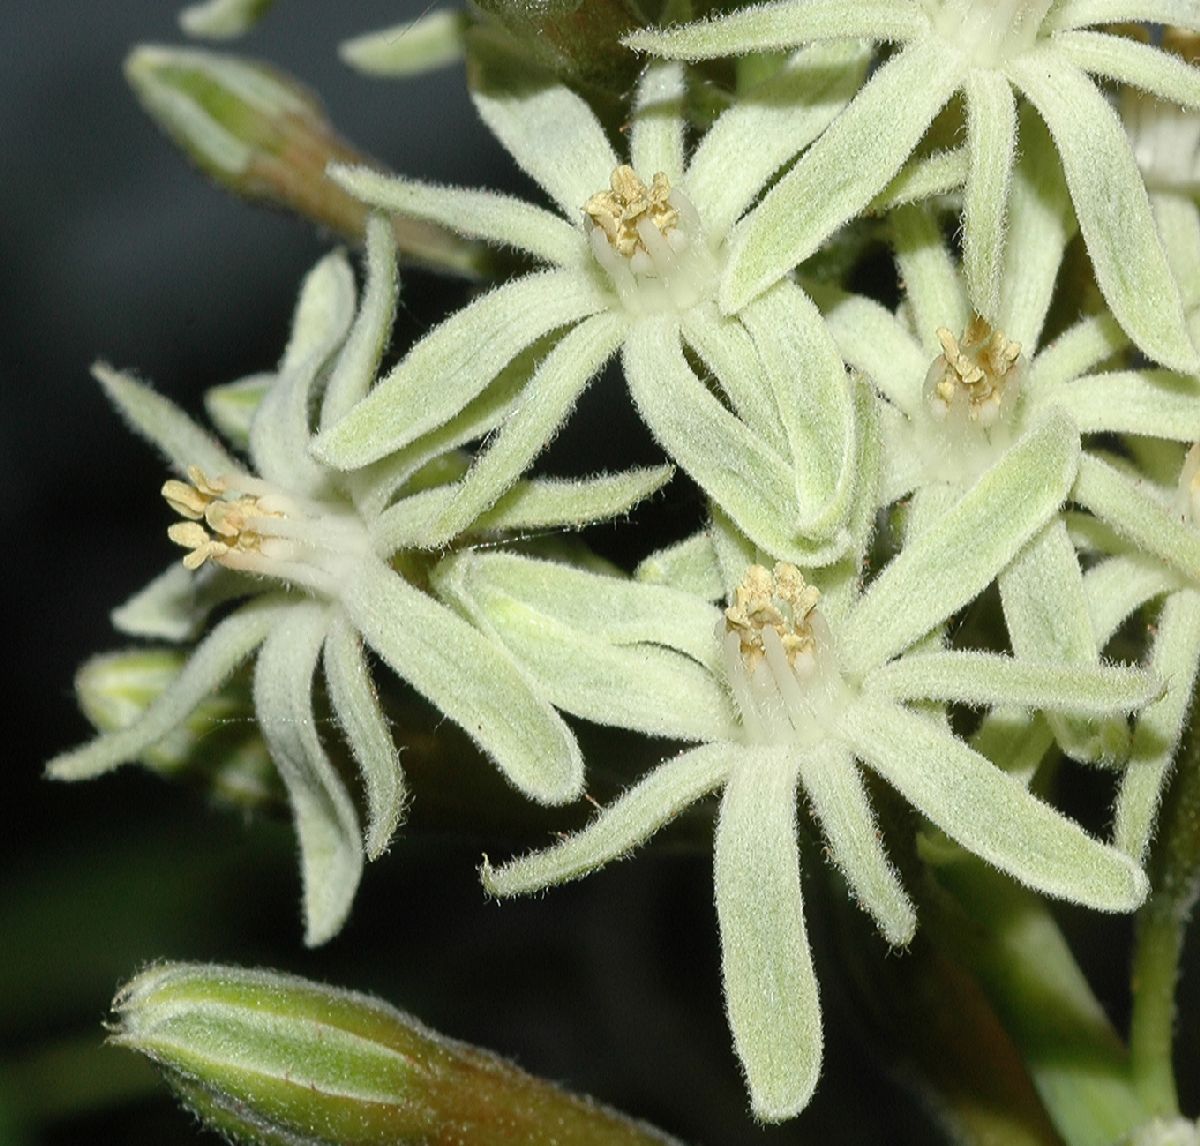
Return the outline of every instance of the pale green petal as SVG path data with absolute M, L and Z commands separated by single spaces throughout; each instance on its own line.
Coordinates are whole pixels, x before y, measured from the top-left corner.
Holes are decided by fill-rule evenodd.
M 913 416 L 921 409 L 923 384 L 932 359 L 929 353 L 888 310 L 873 300 L 859 295 L 846 295 L 839 299 L 825 314 L 826 323 L 840 354 L 849 365 L 862 372 L 874 387 L 905 415 Z
M 365 167 L 330 166 L 328 175 L 360 200 L 380 210 L 445 226 L 463 235 L 528 252 L 536 258 L 560 266 L 581 267 L 591 257 L 580 230 L 553 213 L 519 199 L 493 192 L 462 189 L 398 178 Z
M 639 503 L 662 488 L 675 473 L 671 466 L 637 468 L 586 479 L 538 479 L 520 482 L 474 522 L 471 531 L 519 533 L 523 531 L 563 528 L 574 529 L 627 514 Z
M 865 212 L 872 215 L 882 215 L 900 206 L 947 194 L 960 188 L 965 184 L 968 171 L 968 154 L 965 146 L 936 152 L 927 157 L 910 161 L 871 202 Z
M 1200 592 L 1189 589 L 1170 595 L 1158 620 L 1150 662 L 1151 668 L 1168 683 L 1165 695 L 1141 715 L 1136 729 L 1130 758 L 1123 775 L 1116 806 L 1114 844 L 1139 861 L 1144 859 L 1153 835 L 1156 816 L 1194 695 L 1200 645 Z M 1186 762 L 1194 765 L 1194 759 L 1185 755 Z
M 721 653 L 715 635 L 722 613 L 706 600 L 663 586 L 653 586 L 564 564 L 509 553 L 464 550 L 440 563 L 434 574 L 436 587 L 469 609 L 471 602 L 484 603 L 490 600 L 514 602 L 575 632 L 580 640 L 597 639 L 616 646 L 650 644 L 676 650 L 709 669 L 715 677 L 724 675 Z
M 681 541 L 655 551 L 641 561 L 632 574 L 635 579 L 646 584 L 663 585 L 713 602 L 725 593 L 720 569 L 710 530 L 703 530 Z
M 801 783 L 828 841 L 834 862 L 845 877 L 857 901 L 875 920 L 883 936 L 894 946 L 906 946 L 915 934 L 916 918 L 914 909 L 886 855 L 865 788 L 854 759 L 846 749 L 830 742 L 802 755 L 799 762 Z
M 1022 550 L 998 578 L 1002 606 L 1012 648 L 1018 658 L 1096 672 L 1099 664 L 1098 650 L 1084 594 L 1080 566 L 1063 520 L 1055 517 Z M 1123 721 L 1107 721 L 1097 725 L 1052 716 L 1049 721 L 1062 748 L 1068 755 L 1084 760 L 1119 759 L 1128 748 L 1128 729 Z M 1032 703 L 1013 699 L 1010 703 Z
M 1173 25 L 1200 31 L 1200 11 L 1193 0 L 1060 0 L 1053 7 L 1041 26 L 1040 33 L 1046 35 L 1063 30 L 1098 24 L 1131 21 Z
M 621 344 L 627 328 L 624 317 L 607 312 L 592 316 L 567 333 L 538 366 L 518 402 L 487 443 L 456 492 L 445 513 L 431 523 L 427 535 L 414 542 L 424 547 L 444 544 L 467 528 L 480 514 L 494 505 L 554 437 L 589 383 Z
M 1103 649 L 1127 618 L 1154 599 L 1185 587 L 1187 582 L 1150 555 L 1135 553 L 1106 558 L 1087 571 L 1083 584 L 1089 615 L 1098 645 Z
M 129 635 L 177 642 L 195 638 L 213 609 L 228 601 L 245 595 L 250 587 L 245 578 L 219 567 L 210 567 L 202 572 L 193 572 L 185 568 L 180 560 L 174 563 L 111 613 L 114 628 Z
M 822 133 L 860 87 L 872 52 L 864 45 L 856 43 L 817 44 L 797 53 L 772 77 L 739 96 L 737 102 L 719 116 L 698 143 L 687 170 L 685 186 L 710 236 L 724 236 L 777 170 Z
M 915 4 L 901 4 L 893 0 L 857 0 L 851 5 L 842 0 L 781 0 L 775 3 L 754 5 L 726 16 L 665 29 L 641 30 L 625 37 L 623 43 L 634 50 L 674 59 L 711 59 L 747 53 L 795 47 L 807 42 L 843 39 L 868 39 L 886 41 L 907 41 L 915 38 L 928 28 L 928 20 Z
M 1153 675 L 1138 669 L 1098 665 L 1090 667 L 1034 661 L 1023 656 L 1013 657 L 975 651 L 957 650 L 914 654 L 902 657 L 874 671 L 868 678 L 867 687 L 896 701 L 935 700 L 978 706 L 1010 706 L 1034 708 L 1044 711 L 1097 715 L 1131 712 L 1159 696 L 1161 684 Z
M 179 474 L 186 474 L 188 466 L 197 466 L 210 476 L 243 473 L 243 469 L 212 436 L 195 424 L 172 402 L 126 374 L 115 370 L 103 363 L 95 363 L 92 373 L 130 427 L 156 447 Z
M 1018 780 L 1006 774 L 959 740 L 921 716 L 881 700 L 862 700 L 848 710 L 843 720 L 854 751 L 923 814 L 965 848 L 1037 891 L 1103 911 L 1128 912 L 1144 900 L 1148 882 L 1139 867 L 1122 853 L 1088 836 L 1077 824 L 1030 794 Z
M 1030 394 L 1046 391 L 1093 371 L 1100 364 L 1126 349 L 1129 344 L 1128 337 L 1110 313 L 1104 312 L 1081 319 L 1059 336 L 1033 359 L 1025 385 Z
M 376 694 L 360 636 L 347 621 L 340 609 L 331 618 L 324 648 L 324 669 L 334 716 L 351 750 L 363 780 L 367 799 L 368 821 L 364 837 L 367 858 L 376 859 L 386 850 L 403 815 L 406 797 L 398 753 Z
M 814 304 L 796 284 L 784 280 L 760 296 L 739 315 L 755 341 L 786 434 L 794 477 L 793 528 L 807 537 L 825 537 L 844 526 L 855 489 L 855 419 L 851 388 L 842 359 Z
M 386 456 L 449 421 L 479 395 L 504 367 L 543 335 L 583 319 L 608 306 L 609 298 L 587 277 L 564 270 L 528 275 L 495 289 L 433 328 L 344 420 L 320 435 L 313 450 L 324 463 L 342 469 L 353 469 Z
M 312 432 L 313 397 L 317 379 L 343 343 L 355 314 L 355 288 L 352 270 L 342 252 L 335 252 L 322 259 L 305 277 L 293 316 L 291 336 L 276 380 L 263 396 L 250 427 L 249 454 L 259 475 L 293 492 L 320 495 L 327 481 L 326 470 L 309 456 L 308 447 Z
M 974 310 L 993 323 L 998 318 L 1002 269 L 1004 265 L 1006 214 L 1016 146 L 1017 120 L 1015 99 L 1010 85 L 1000 72 L 991 69 L 975 68 L 968 73 L 964 85 L 967 114 L 968 169 L 963 206 L 963 270 Z
M 552 804 L 575 799 L 583 785 L 583 762 L 572 734 L 556 713 L 503 652 L 445 606 L 416 589 L 382 563 L 365 562 L 340 597 L 351 621 L 367 643 L 396 673 L 449 718 L 459 724 L 494 761 L 517 788 L 537 802 Z
M 879 506 L 888 506 L 908 495 L 918 488 L 927 484 L 929 476 L 920 450 L 914 438 L 914 425 L 889 402 L 879 401 L 877 407 L 884 462 L 884 471 L 878 494 Z
M 734 231 L 729 242 L 730 255 L 720 294 L 721 309 L 732 314 L 808 257 L 833 233 L 862 210 L 891 179 L 910 155 L 931 122 L 963 80 L 964 66 L 960 58 L 933 41 L 916 43 L 881 67 L 844 111 Z
M 1113 372 L 1087 376 L 1048 392 L 1038 391 L 1039 398 L 1046 394 L 1045 401 L 1061 407 L 1069 413 L 1082 433 L 1131 433 L 1190 443 L 1200 438 L 1200 378 L 1157 369 Z
M 684 145 L 684 103 L 686 95 L 685 72 L 682 64 L 653 61 L 643 71 L 636 91 L 630 138 L 630 160 L 633 167 L 645 181 L 649 181 L 656 172 L 663 172 L 673 184 L 682 178 L 685 168 Z
M 465 47 L 464 36 L 472 21 L 465 11 L 435 10 L 425 12 L 419 18 L 358 36 L 339 44 L 338 53 L 343 62 L 364 74 L 391 77 L 419 75 L 462 59 Z
M 255 713 L 272 758 L 287 788 L 300 848 L 306 946 L 318 946 L 340 931 L 349 912 L 362 872 L 362 848 L 359 824 L 352 801 L 325 752 L 318 735 L 312 700 L 313 678 L 327 630 L 329 607 L 315 602 L 293 606 L 268 635 L 259 654 L 254 677 Z
M 1125 36 L 1087 31 L 1067 31 L 1054 36 L 1054 51 L 1061 54 L 1078 68 L 1114 81 L 1136 87 L 1167 103 L 1194 109 L 1200 107 L 1200 69 L 1187 63 L 1179 56 Z
M 1045 120 L 1058 149 L 1078 220 L 1102 292 L 1116 319 L 1144 352 L 1165 365 L 1185 371 L 1196 368 L 1198 358 L 1188 334 L 1180 297 L 1155 227 L 1145 189 L 1119 116 L 1087 77 L 1052 50 L 1034 50 L 1008 62 L 1007 73 Z M 1104 179 L 1095 177 L 1103 169 Z
M 724 317 L 713 304 L 704 304 L 692 308 L 681 317 L 683 339 L 711 374 L 733 410 L 772 451 L 781 454 L 787 450 L 787 438 L 756 347 L 745 327 L 737 320 Z
M 223 40 L 237 38 L 251 29 L 273 5 L 274 0 L 205 0 L 187 7 L 179 14 L 179 22 L 184 32 L 191 36 Z
M 970 740 L 971 747 L 998 767 L 1027 786 L 1054 742 L 1054 737 L 1047 721 L 1041 714 L 1025 710 L 1000 707 L 987 713 Z
M 715 897 L 721 938 L 722 968 L 727 1013 L 736 1051 L 745 1073 L 753 1114 L 762 1121 L 777 1122 L 794 1116 L 808 1104 L 819 1077 L 823 1042 L 817 984 L 804 923 L 796 822 L 797 763 L 784 752 L 759 750 L 738 760 L 726 785 L 715 835 Z
M 278 377 L 273 373 L 263 372 L 250 375 L 229 383 L 211 387 L 204 393 L 204 405 L 210 421 L 226 440 L 242 451 L 248 450 L 249 434 L 254 415 L 266 392 Z
M 191 654 L 181 672 L 131 726 L 100 737 L 81 747 L 58 755 L 46 767 L 47 776 L 56 779 L 71 780 L 91 778 L 133 760 L 184 721 L 196 707 L 209 697 L 285 618 L 289 605 L 275 597 L 249 604 L 216 625 Z
M 368 220 L 366 236 L 366 284 L 358 314 L 332 369 L 321 405 L 319 425 L 323 430 L 339 420 L 366 395 L 375 380 L 381 358 L 388 345 L 394 320 L 398 287 L 393 231 L 387 221 L 377 215 Z
M 710 508 L 710 531 L 726 595 L 732 599 L 736 586 L 740 584 L 750 564 L 770 564 L 770 556 L 747 537 L 718 505 L 712 504 Z
M 1008 338 L 1020 344 L 1028 361 L 1041 340 L 1042 330 L 1057 284 L 1066 245 L 1076 232 L 1077 225 L 1063 174 L 1052 141 L 1042 120 L 1025 104 L 1019 115 L 1020 147 L 1009 196 L 1005 258 L 1001 276 L 998 324 Z
M 936 332 L 945 327 L 957 338 L 961 336 L 970 318 L 970 306 L 963 277 L 944 240 L 933 208 L 927 204 L 914 204 L 896 209 L 890 218 L 897 266 L 904 287 L 905 297 L 915 333 L 929 358 L 919 379 L 923 385 L 929 364 L 944 351 Z
M 600 123 L 586 103 L 566 87 L 549 81 L 534 73 L 527 61 L 497 61 L 499 74 L 475 73 L 471 96 L 482 119 L 525 172 L 547 192 L 569 220 L 579 219 L 585 202 L 597 192 L 606 190 L 618 161 Z
M 1078 476 L 1071 497 L 1104 521 L 1146 553 L 1154 555 L 1193 582 L 1200 581 L 1200 531 L 1179 519 L 1178 515 L 1168 511 L 1157 497 L 1122 474 L 1114 467 L 1090 454 L 1084 454 L 1080 462 Z
M 1052 413 L 1005 454 L 959 501 L 889 563 L 871 585 L 848 622 L 841 644 L 846 669 L 860 675 L 890 659 L 982 592 L 1060 507 L 1072 484 L 1079 458 L 1078 434 L 1065 417 Z
M 669 455 L 719 504 L 754 541 L 781 558 L 803 564 L 823 564 L 838 556 L 840 538 L 811 540 L 798 537 L 794 525 L 795 484 L 793 470 L 720 403 L 696 377 L 683 355 L 672 319 L 639 322 L 625 344 L 624 363 L 629 387 L 640 414 Z
M 480 870 L 482 883 L 491 895 L 505 897 L 529 892 L 582 877 L 616 859 L 622 858 L 687 808 L 723 783 L 740 748 L 729 744 L 702 745 L 664 762 L 602 812 L 587 826 L 551 848 L 521 857 L 495 869 L 485 856 Z

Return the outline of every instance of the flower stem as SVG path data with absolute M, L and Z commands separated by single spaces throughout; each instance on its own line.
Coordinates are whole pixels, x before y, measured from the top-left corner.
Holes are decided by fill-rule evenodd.
M 1131 1066 L 1135 1083 L 1144 1103 L 1155 1116 L 1179 1113 L 1172 1059 L 1175 996 L 1185 929 L 1200 892 L 1200 714 L 1193 710 L 1177 760 L 1175 773 L 1160 815 L 1160 833 L 1151 857 L 1150 872 L 1153 893 L 1139 912 L 1132 970 L 1133 1006 L 1130 1035 Z

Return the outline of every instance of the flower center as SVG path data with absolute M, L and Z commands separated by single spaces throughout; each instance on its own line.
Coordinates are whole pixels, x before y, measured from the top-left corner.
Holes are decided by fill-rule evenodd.
M 592 195 L 584 206 L 585 228 L 593 254 L 611 279 L 624 306 L 635 314 L 685 310 L 711 293 L 715 280 L 715 259 L 702 238 L 699 216 L 682 190 L 672 187 L 666 174 L 657 172 L 648 187 L 630 166 L 622 164 L 612 173 L 609 189 Z
M 169 538 L 189 551 L 183 559 L 184 567 L 194 571 L 209 561 L 234 570 L 278 579 L 327 596 L 334 596 L 355 560 L 371 550 L 368 535 L 358 516 L 334 506 L 304 500 L 280 492 L 264 481 L 242 474 L 212 478 L 193 465 L 187 471 L 189 481 L 168 480 L 162 488 L 163 498 L 184 520 L 168 527 Z
M 761 565 L 751 565 L 735 591 L 733 603 L 726 609 L 720 630 L 729 683 L 749 738 L 756 743 L 817 743 L 832 732 L 850 694 L 836 663 L 832 634 L 817 607 L 820 595 L 793 564 L 777 563 L 772 573 Z
M 973 65 L 988 68 L 998 68 L 1007 60 L 1019 55 L 1033 46 L 1042 23 L 1051 5 L 1051 0 L 943 0 L 934 16 L 934 29 Z
M 932 364 L 926 378 L 925 392 L 935 418 L 940 420 L 952 417 L 964 418 L 988 429 L 1012 409 L 1017 399 L 1024 364 L 1019 343 L 1008 340 L 1002 331 L 993 329 L 985 319 L 975 314 L 960 341 L 944 326 L 935 332 L 944 351 Z

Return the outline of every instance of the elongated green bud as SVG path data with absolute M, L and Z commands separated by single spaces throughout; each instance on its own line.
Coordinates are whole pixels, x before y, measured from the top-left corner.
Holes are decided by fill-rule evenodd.
M 367 208 L 325 175 L 328 164 L 365 165 L 367 159 L 337 135 L 317 100 L 294 78 L 266 63 L 200 50 L 143 45 L 134 49 L 126 60 L 125 75 L 146 111 L 206 174 L 241 197 L 283 207 L 358 242 L 365 233 Z M 480 273 L 481 247 L 424 221 L 398 220 L 394 225 L 398 250 L 403 257 L 446 271 L 472 275 Z
M 524 1073 L 487 1052 L 446 1039 L 378 999 L 273 972 L 194 964 L 169 964 L 152 967 L 131 981 L 116 997 L 113 1042 L 144 1054 L 156 1063 L 177 1095 L 209 1125 L 237 1142 L 289 1146 L 493 1146 L 502 1142 L 532 1146 L 661 1146 L 672 1141 L 660 1133 Z

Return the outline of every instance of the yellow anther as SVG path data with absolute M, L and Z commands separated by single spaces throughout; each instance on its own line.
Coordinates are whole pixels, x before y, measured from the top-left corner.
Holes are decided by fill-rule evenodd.
M 248 525 L 253 518 L 282 516 L 277 512 L 264 509 L 259 498 L 247 496 L 228 497 L 229 485 L 224 479 L 207 477 L 198 467 L 190 466 L 187 471 L 190 484 L 174 479 L 165 483 L 161 492 L 171 508 L 186 520 L 169 526 L 168 536 L 174 542 L 190 550 L 183 562 L 189 570 L 197 569 L 208 560 L 219 562 L 233 550 L 255 551 L 260 548 L 262 536 Z
M 994 329 L 982 316 L 974 315 L 959 341 L 947 328 L 939 328 L 935 333 L 944 350 L 931 369 L 931 398 L 948 409 L 960 394 L 965 397 L 968 417 L 988 425 L 996 419 L 1007 388 L 1016 381 L 1021 350 L 1020 344 L 1007 338 L 1002 331 Z
M 749 566 L 742 581 L 735 590 L 734 603 L 725 609 L 726 630 L 737 634 L 743 659 L 751 672 L 765 655 L 762 632 L 769 628 L 776 631 L 790 664 L 795 665 L 798 656 L 814 653 L 816 641 L 812 626 L 812 615 L 820 597 L 819 591 L 806 583 L 801 573 L 794 565 L 781 562 L 775 565 L 773 573 L 758 564 Z
M 623 164 L 614 170 L 610 180 L 610 189 L 591 195 L 583 209 L 588 218 L 603 231 L 612 247 L 624 257 L 630 258 L 639 250 L 646 251 L 645 244 L 638 231 L 638 224 L 648 219 L 664 236 L 675 229 L 679 221 L 679 212 L 669 201 L 671 186 L 667 176 L 660 171 L 654 175 L 650 187 L 646 186 L 630 166 Z

